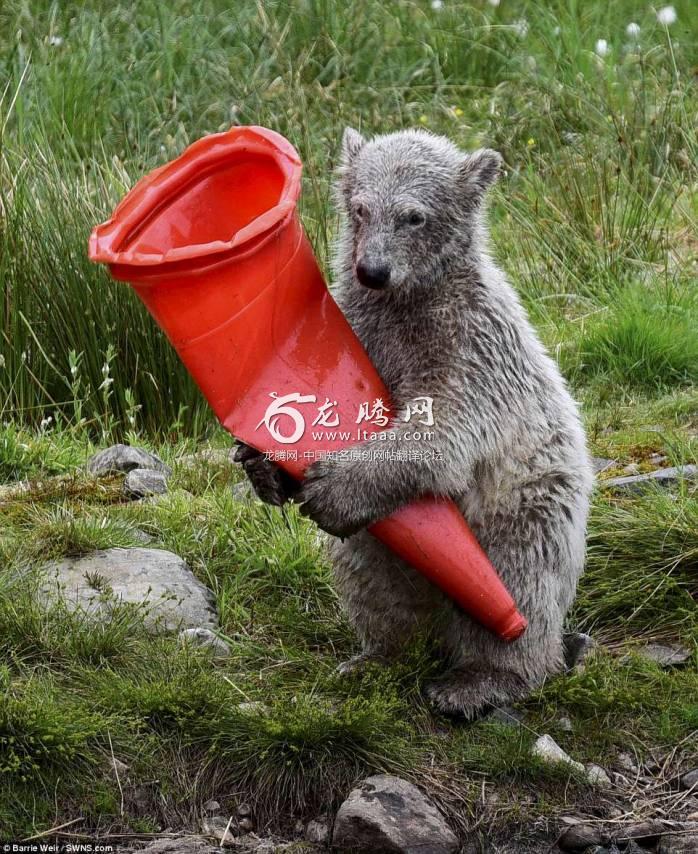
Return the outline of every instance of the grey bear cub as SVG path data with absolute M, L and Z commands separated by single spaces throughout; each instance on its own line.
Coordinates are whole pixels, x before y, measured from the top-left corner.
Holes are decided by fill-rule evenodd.
M 427 686 L 428 696 L 439 711 L 469 716 L 524 696 L 563 665 L 563 623 L 582 571 L 592 474 L 579 414 L 555 363 L 545 352 L 516 295 L 489 255 L 482 207 L 486 193 L 500 173 L 501 157 L 489 149 L 466 154 L 445 138 L 412 129 L 365 140 L 357 131 L 346 129 L 336 192 L 343 220 L 336 258 L 336 299 L 390 391 L 396 436 L 389 448 L 412 453 L 409 462 L 351 455 L 349 459 L 315 462 L 300 488 L 251 448 L 243 445 L 237 453 L 261 498 L 278 505 L 292 495 L 302 511 L 333 536 L 330 545 L 337 585 L 350 620 L 362 643 L 362 653 L 345 670 L 365 659 L 397 657 L 415 630 L 434 630 L 447 667 L 445 673 Z M 424 493 L 453 498 L 530 624 L 524 635 L 510 644 L 498 639 L 467 616 L 440 591 L 363 529 Z M 413 440 L 414 424 L 396 416 L 414 399 L 425 396 L 433 398 L 433 435 Z M 387 443 L 373 439 L 361 448 L 384 450 Z

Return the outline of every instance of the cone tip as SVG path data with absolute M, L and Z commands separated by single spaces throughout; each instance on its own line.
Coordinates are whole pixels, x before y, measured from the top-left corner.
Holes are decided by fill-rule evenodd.
M 504 640 L 512 641 L 521 636 L 528 626 L 528 622 L 524 616 L 515 610 L 499 628 L 498 632 Z

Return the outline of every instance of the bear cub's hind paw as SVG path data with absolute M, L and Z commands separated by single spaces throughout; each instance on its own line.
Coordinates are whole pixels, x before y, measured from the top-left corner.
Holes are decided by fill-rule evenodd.
M 494 706 L 504 705 L 509 701 L 519 698 L 523 693 L 523 681 L 514 673 L 495 671 L 486 672 L 467 669 L 452 669 L 441 677 L 430 682 L 425 687 L 426 696 L 435 710 L 445 715 L 473 720 L 483 716 Z

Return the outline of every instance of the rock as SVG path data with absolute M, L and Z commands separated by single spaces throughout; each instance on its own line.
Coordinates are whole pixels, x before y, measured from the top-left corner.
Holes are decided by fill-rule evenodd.
M 586 772 L 584 767 L 581 763 L 574 760 L 554 741 L 550 735 L 544 734 L 537 739 L 532 748 L 532 753 L 544 762 L 548 764 L 557 764 L 564 763 L 585 775 Z
M 519 727 L 523 718 L 523 714 L 510 707 L 497 708 L 488 716 L 488 720 L 494 722 L 508 726 L 515 727 Z
M 336 815 L 332 840 L 333 847 L 342 851 L 387 851 L 408 854 L 453 854 L 460 848 L 458 840 L 437 808 L 413 784 L 392 775 L 376 775 L 366 779 L 349 794 Z
M 583 852 L 592 846 L 601 845 L 609 840 L 609 835 L 603 831 L 601 826 L 581 822 L 570 827 L 563 833 L 558 841 L 559 848 L 568 852 Z
M 202 827 L 203 832 L 208 835 L 215 838 L 220 846 L 232 846 L 236 844 L 235 833 L 237 829 L 237 824 L 234 819 L 221 817 L 217 816 L 213 816 L 204 820 Z
M 561 731 L 569 733 L 573 731 L 573 725 L 571 719 L 566 716 L 562 716 L 557 722 L 557 726 Z
M 667 831 L 668 825 L 660 820 L 646 820 L 625 825 L 614 833 L 617 843 L 623 844 L 633 841 L 644 846 L 647 846 L 655 843 L 660 835 Z
M 230 646 L 222 639 L 217 636 L 214 632 L 207 628 L 199 627 L 183 629 L 178 636 L 181 643 L 209 649 L 213 654 L 213 657 L 217 659 L 227 659 L 230 655 Z
M 214 854 L 219 853 L 217 848 L 212 845 L 210 841 L 201 836 L 186 836 L 184 837 L 171 838 L 169 837 L 156 839 L 145 847 L 139 850 L 139 854 Z
M 630 840 L 623 849 L 623 854 L 647 854 L 646 849 L 641 848 L 634 840 Z
M 213 465 L 233 463 L 233 455 L 235 448 L 231 449 L 223 449 L 203 448 L 193 453 L 184 455 L 177 460 L 177 463 L 184 468 L 191 468 L 196 466 L 209 464 Z
M 682 466 L 658 469 L 648 473 L 624 477 L 612 478 L 601 482 L 604 487 L 628 493 L 640 492 L 652 485 L 665 486 L 672 486 L 680 480 L 694 480 L 698 478 L 698 465 L 688 464 Z
M 662 837 L 658 849 L 658 854 L 697 854 L 698 850 L 698 833 L 692 832 L 684 834 L 670 834 Z
M 596 643 L 590 635 L 578 632 L 564 634 L 563 643 L 565 666 L 569 672 L 575 668 L 582 669 L 584 661 L 596 647 Z
M 238 816 L 244 817 L 248 817 L 252 815 L 252 808 L 248 803 L 244 802 L 237 805 L 237 812 Z
M 681 777 L 681 785 L 683 789 L 689 790 L 695 787 L 698 791 L 698 768 L 697 768 L 688 772 Z
M 591 763 L 585 765 L 586 775 L 587 778 L 590 783 L 601 788 L 606 788 L 611 786 L 612 782 L 605 769 L 598 765 Z
M 612 467 L 616 464 L 615 460 L 599 457 L 592 457 L 592 465 L 594 473 L 597 475 L 608 469 Z
M 113 756 L 110 759 L 110 766 L 112 771 L 119 780 L 124 779 L 127 777 L 129 770 L 129 766 L 125 763 Z
M 238 825 L 241 830 L 246 833 L 253 831 L 255 827 L 254 823 L 251 818 L 246 817 L 239 820 Z
M 268 714 L 269 710 L 267 706 L 262 701 L 250 701 L 237 704 L 237 709 L 243 713 L 246 714 L 263 716 Z
M 138 499 L 153 495 L 161 495 L 167 493 L 167 478 L 165 474 L 159 471 L 138 468 L 130 471 L 126 476 L 123 487 L 124 494 L 128 497 Z
M 167 476 L 171 475 L 171 469 L 156 455 L 137 447 L 121 444 L 117 444 L 95 454 L 87 463 L 87 469 L 90 474 L 97 476 L 120 472 L 127 473 L 135 469 L 145 469 L 162 472 Z
M 116 548 L 95 552 L 82 557 L 68 558 L 48 564 L 43 569 L 46 578 L 40 592 L 40 599 L 46 607 L 51 607 L 60 597 L 71 611 L 79 611 L 100 619 L 108 619 L 110 613 L 120 602 L 143 606 L 145 625 L 151 630 L 175 631 L 184 627 L 216 628 L 217 618 L 213 594 L 195 577 L 185 562 L 171 551 L 139 548 Z
M 245 480 L 235 484 L 232 488 L 232 496 L 234 500 L 242 502 L 259 501 L 253 488 L 249 481 Z
M 326 819 L 322 818 L 322 819 L 311 820 L 307 825 L 305 831 L 305 837 L 307 841 L 318 844 L 324 844 L 328 841 L 329 835 L 329 827 Z
M 637 652 L 642 658 L 657 664 L 663 668 L 667 668 L 681 665 L 687 662 L 691 656 L 691 652 L 685 647 L 678 645 L 668 645 L 652 643 L 638 649 Z
M 635 775 L 639 772 L 639 768 L 634 757 L 627 753 L 620 753 L 616 760 L 617 766 L 625 773 Z
M 220 812 L 221 806 L 219 802 L 215 800 L 211 799 L 204 803 L 202 808 L 207 814 L 214 815 Z
M 666 462 L 668 458 L 667 456 L 659 453 L 654 453 L 649 456 L 648 460 L 651 464 L 656 465 L 660 465 Z

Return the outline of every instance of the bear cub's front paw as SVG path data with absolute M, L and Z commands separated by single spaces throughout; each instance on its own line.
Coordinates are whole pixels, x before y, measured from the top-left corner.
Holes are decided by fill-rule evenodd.
M 315 462 L 307 471 L 300 490 L 295 500 L 300 506 L 300 513 L 312 519 L 321 529 L 336 537 L 347 537 L 359 531 L 372 521 L 365 508 L 360 507 L 360 503 L 351 487 L 347 474 L 340 464 L 327 460 Z

